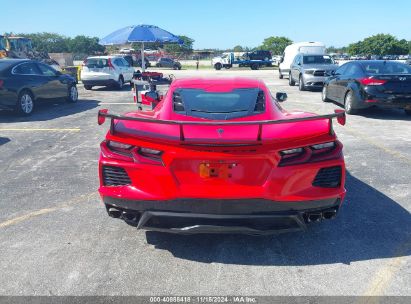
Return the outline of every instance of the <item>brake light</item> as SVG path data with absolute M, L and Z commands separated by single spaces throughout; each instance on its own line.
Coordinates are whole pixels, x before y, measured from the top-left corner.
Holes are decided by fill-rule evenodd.
M 367 77 L 369 78 L 364 78 L 358 79 L 359 82 L 364 85 L 369 86 L 376 86 L 385 84 L 387 82 L 386 80 L 371 78 L 373 77 Z
M 133 146 L 133 145 L 111 140 L 106 140 L 101 143 L 101 151 L 103 156 L 108 158 L 131 162 L 141 163 L 143 164 L 162 165 L 162 157 L 163 151 L 158 150 L 150 148 L 140 147 Z
M 284 166 L 315 162 L 333 159 L 337 159 L 341 156 L 342 148 L 342 144 L 338 141 L 331 142 L 327 142 L 313 145 L 306 147 L 295 148 L 281 151 L 280 152 L 281 159 L 280 160 L 279 166 Z
M 111 69 L 115 70 L 115 67 L 112 63 L 111 58 L 109 58 L 108 61 L 107 66 L 108 64 L 109 69 Z

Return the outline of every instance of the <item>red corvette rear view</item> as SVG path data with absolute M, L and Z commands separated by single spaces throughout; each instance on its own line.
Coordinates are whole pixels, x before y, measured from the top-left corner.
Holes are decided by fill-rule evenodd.
M 343 111 L 321 116 L 304 112 L 287 112 L 279 104 L 287 95 L 279 92 L 275 99 L 262 81 L 236 78 L 232 79 L 181 79 L 173 81 L 167 93 L 153 111 L 127 113 L 123 115 L 114 115 L 105 110 L 99 110 L 98 123 L 103 124 L 105 120 L 110 119 L 110 129 L 101 145 L 99 164 L 100 187 L 99 192 L 110 216 L 123 219 L 128 223 L 143 229 L 169 232 L 190 233 L 235 233 L 264 234 L 305 229 L 308 223 L 335 218 L 344 198 L 345 166 L 341 143 L 337 140 L 332 124 L 335 117 L 341 125 L 345 123 L 345 115 Z

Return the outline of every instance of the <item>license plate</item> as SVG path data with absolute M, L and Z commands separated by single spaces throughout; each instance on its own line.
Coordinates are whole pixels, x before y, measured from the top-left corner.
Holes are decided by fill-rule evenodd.
M 199 174 L 201 178 L 218 178 L 227 179 L 232 177 L 231 169 L 232 169 L 237 165 L 233 163 L 201 163 L 199 166 Z

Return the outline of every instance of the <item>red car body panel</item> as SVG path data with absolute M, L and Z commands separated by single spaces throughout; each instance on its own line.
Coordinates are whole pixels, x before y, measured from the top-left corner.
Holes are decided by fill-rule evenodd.
M 331 119 L 323 119 L 275 124 L 260 124 L 258 122 L 311 117 L 316 114 L 301 112 L 289 113 L 282 109 L 262 82 L 255 80 L 237 78 L 235 79 L 187 79 L 177 80 L 172 83 L 167 94 L 154 110 L 149 112 L 131 112 L 124 115 L 128 117 L 154 119 L 159 121 L 182 122 L 189 123 L 184 125 L 113 119 L 115 130 L 107 133 L 105 141 L 102 142 L 99 162 L 100 184 L 99 192 L 109 211 L 113 209 L 120 212 L 114 214 L 121 216 L 133 210 L 137 223 L 144 212 L 162 211 L 162 203 L 169 212 L 174 201 L 191 200 L 194 208 L 200 204 L 202 209 L 207 203 L 201 200 L 218 200 L 220 209 L 224 207 L 224 201 L 233 200 L 247 201 L 249 206 L 248 214 L 254 214 L 252 200 L 262 200 L 266 204 L 277 204 L 281 210 L 294 211 L 293 204 L 300 204 L 298 208 L 304 210 L 314 209 L 309 202 L 332 201 L 332 205 L 322 206 L 337 211 L 344 198 L 345 168 L 342 147 L 332 129 Z M 234 89 L 257 88 L 264 92 L 266 104 L 264 113 L 233 119 L 229 122 L 251 122 L 244 125 L 223 125 L 191 124 L 211 121 L 201 118 L 178 114 L 173 111 L 172 102 L 173 91 L 181 88 L 201 89 L 208 92 L 230 92 Z M 312 185 L 321 169 L 340 167 L 340 181 L 336 187 L 321 187 Z M 104 166 L 120 168 L 124 169 L 131 182 L 126 185 L 105 185 Z M 282 163 L 282 150 L 303 148 L 300 156 L 294 157 L 288 165 Z M 134 147 L 124 153 L 112 149 L 108 142 L 118 142 Z M 330 150 L 316 152 L 311 146 L 335 141 L 335 146 Z M 143 154 L 141 148 L 162 152 L 160 156 Z M 308 213 L 300 212 L 292 216 L 307 220 Z M 179 209 L 177 202 L 175 213 L 187 213 L 187 209 Z M 226 225 L 221 223 L 215 226 L 205 224 L 201 227 L 220 227 Z M 109 177 L 116 177 L 119 173 L 110 173 Z M 238 216 L 234 209 L 230 216 Z M 255 227 L 246 231 L 255 233 Z M 211 214 L 220 216 L 217 210 Z M 239 232 L 236 222 L 234 231 Z M 141 205 L 145 207 L 135 209 Z

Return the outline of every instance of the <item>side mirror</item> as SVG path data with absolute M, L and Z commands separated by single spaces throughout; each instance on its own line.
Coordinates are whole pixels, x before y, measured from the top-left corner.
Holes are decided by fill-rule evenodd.
M 280 102 L 284 102 L 288 98 L 287 93 L 283 92 L 277 92 L 276 95 L 276 100 Z
M 145 93 L 145 96 L 146 100 L 152 103 L 154 102 L 158 102 L 160 99 L 158 93 L 154 92 L 149 92 Z
M 284 57 L 281 57 L 279 61 L 281 63 L 285 62 L 284 61 Z

